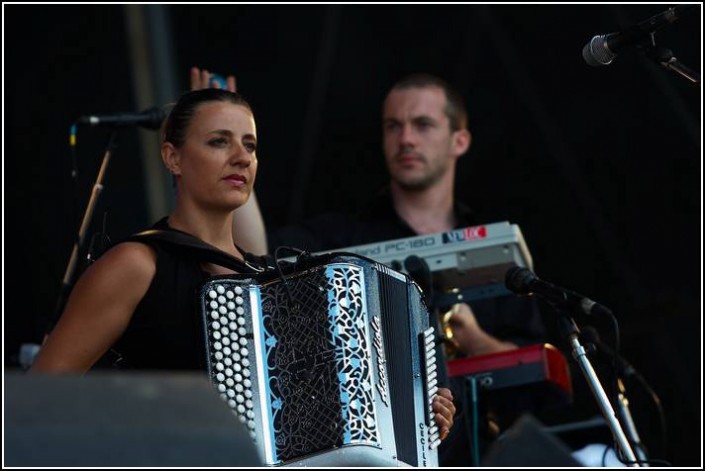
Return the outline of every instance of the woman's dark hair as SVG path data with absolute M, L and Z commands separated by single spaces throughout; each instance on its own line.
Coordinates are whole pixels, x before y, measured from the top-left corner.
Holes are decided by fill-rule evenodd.
M 228 102 L 246 107 L 251 113 L 252 110 L 248 102 L 239 94 L 221 89 L 208 88 L 199 90 L 190 91 L 183 94 L 172 108 L 165 122 L 163 134 L 163 141 L 171 143 L 178 148 L 182 146 L 185 141 L 186 131 L 194 115 L 196 110 L 201 104 L 210 102 L 219 101 Z

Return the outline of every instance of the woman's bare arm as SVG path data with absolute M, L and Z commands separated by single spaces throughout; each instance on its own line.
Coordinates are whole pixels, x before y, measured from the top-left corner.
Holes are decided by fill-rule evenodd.
M 156 271 L 156 256 L 151 248 L 143 244 L 133 242 L 120 244 L 111 249 L 87 269 L 76 284 L 62 316 L 43 346 L 30 371 L 49 373 L 85 373 L 121 336 L 131 320 L 134 310 L 147 291 Z

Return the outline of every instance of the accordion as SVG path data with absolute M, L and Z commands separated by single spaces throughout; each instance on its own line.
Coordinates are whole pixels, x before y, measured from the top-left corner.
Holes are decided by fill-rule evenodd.
M 208 280 L 198 295 L 204 329 L 208 375 L 221 396 L 248 429 L 266 466 L 438 466 L 439 432 L 430 406 L 437 391 L 435 335 L 429 324 L 428 311 L 418 285 L 405 275 L 377 262 L 352 254 L 333 253 L 306 259 L 278 270 L 269 270 L 259 274 L 218 276 Z

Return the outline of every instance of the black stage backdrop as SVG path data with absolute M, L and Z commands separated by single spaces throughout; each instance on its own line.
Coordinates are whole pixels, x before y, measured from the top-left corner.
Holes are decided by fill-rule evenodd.
M 4 367 L 15 368 L 20 344 L 38 342 L 54 308 L 77 230 L 110 133 L 104 129 L 79 129 L 76 150 L 78 185 L 72 185 L 68 130 L 77 117 L 88 113 L 138 111 L 138 86 L 160 88 L 160 83 L 141 83 L 132 78 L 143 69 L 135 60 L 146 42 L 129 52 L 128 7 L 143 12 L 148 33 L 164 43 L 146 64 L 171 60 L 176 92 L 187 90 L 190 65 L 238 75 L 238 88 L 253 104 L 258 124 L 260 169 L 256 188 L 268 226 L 273 227 L 327 210 L 351 208 L 386 180 L 381 150 L 380 106 L 389 85 L 406 73 L 424 70 L 444 77 L 458 88 L 468 102 L 473 145 L 458 165 L 458 195 L 487 222 L 508 220 L 521 226 L 540 277 L 585 294 L 613 309 L 621 327 L 621 351 L 661 397 L 668 427 L 664 445 L 655 404 L 638 384 L 630 387 L 634 418 L 654 458 L 664 458 L 679 466 L 702 466 L 702 373 L 701 92 L 698 86 L 654 63 L 633 48 L 623 51 L 610 67 L 591 68 L 582 60 L 581 47 L 596 34 L 618 31 L 668 9 L 668 5 L 452 5 L 152 6 L 4 5 L 4 202 Z M 89 236 L 98 229 L 107 211 L 107 230 L 114 241 L 151 223 L 142 158 L 159 159 L 157 146 L 144 157 L 136 129 L 121 130 Z M 702 35 L 700 4 L 689 15 L 655 33 L 657 45 L 669 48 L 682 63 L 700 72 Z M 576 419 L 597 413 L 579 370 L 574 369 Z M 568 352 L 555 331 L 555 315 L 548 309 L 543 313 L 556 345 Z M 609 325 L 593 319 L 577 318 L 579 325 L 594 325 L 608 337 Z M 164 21 L 156 32 L 155 16 Z

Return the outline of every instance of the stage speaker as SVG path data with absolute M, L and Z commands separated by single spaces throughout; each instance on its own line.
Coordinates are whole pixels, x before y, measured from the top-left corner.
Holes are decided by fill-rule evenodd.
M 4 431 L 4 466 L 61 467 L 247 467 L 262 466 L 261 460 L 245 427 L 231 411 L 202 373 L 157 374 L 112 372 L 90 374 L 83 376 L 61 375 L 29 375 L 5 372 Z
M 543 426 L 539 421 L 529 414 L 524 414 L 516 422 L 493 443 L 483 458 L 481 465 L 487 467 L 581 467 L 580 463 L 571 456 L 571 450 L 556 437 L 542 430 Z

